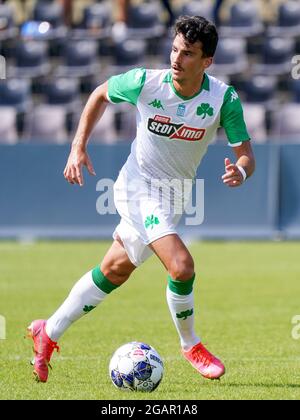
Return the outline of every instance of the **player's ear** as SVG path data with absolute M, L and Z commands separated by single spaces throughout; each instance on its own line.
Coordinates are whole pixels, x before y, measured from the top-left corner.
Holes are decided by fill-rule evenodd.
M 205 57 L 204 64 L 205 68 L 211 67 L 209 66 L 212 64 L 213 58 L 211 57 L 207 57 L 206 59 Z

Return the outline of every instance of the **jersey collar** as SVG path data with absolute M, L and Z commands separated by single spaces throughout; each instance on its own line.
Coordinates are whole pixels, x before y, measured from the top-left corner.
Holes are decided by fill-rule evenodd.
M 169 72 L 166 76 L 164 80 L 164 82 L 170 83 L 172 89 L 177 96 L 184 100 L 188 100 L 192 99 L 201 93 L 203 89 L 204 90 L 209 91 L 210 89 L 209 83 L 209 79 L 206 73 L 204 73 L 204 79 L 202 84 L 198 92 L 191 96 L 184 96 L 179 93 L 174 86 L 171 72 Z

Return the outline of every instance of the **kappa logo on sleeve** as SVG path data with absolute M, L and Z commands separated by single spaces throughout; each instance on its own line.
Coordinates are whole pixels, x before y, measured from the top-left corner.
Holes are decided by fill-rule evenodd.
M 231 101 L 230 101 L 231 103 L 239 98 L 238 94 L 233 89 L 231 92 Z
M 197 141 L 202 140 L 205 134 L 206 130 L 202 128 L 189 127 L 183 124 L 184 123 L 178 124 L 172 123 L 170 117 L 157 115 L 153 118 L 148 118 L 148 129 L 151 133 L 171 139 L 190 141 Z

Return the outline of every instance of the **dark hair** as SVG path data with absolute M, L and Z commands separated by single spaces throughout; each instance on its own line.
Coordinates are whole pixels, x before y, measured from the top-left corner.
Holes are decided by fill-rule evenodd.
M 175 31 L 175 35 L 182 34 L 188 43 L 193 44 L 199 40 L 202 44 L 202 49 L 204 57 L 212 57 L 214 56 L 218 41 L 218 34 L 215 25 L 210 22 L 203 17 L 199 16 L 181 16 L 176 20 L 174 29 Z

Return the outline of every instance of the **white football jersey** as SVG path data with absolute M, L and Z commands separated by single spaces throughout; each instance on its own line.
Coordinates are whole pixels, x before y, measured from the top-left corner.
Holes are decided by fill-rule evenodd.
M 131 148 L 131 152 L 125 165 L 127 170 L 133 169 L 147 179 L 193 179 L 200 163 L 207 150 L 208 145 L 213 141 L 219 126 L 224 127 L 230 145 L 236 146 L 249 139 L 243 116 L 243 112 L 240 100 L 234 88 L 211 76 L 205 74 L 201 89 L 191 97 L 185 97 L 178 93 L 173 85 L 172 76 L 170 69 L 160 70 L 149 70 L 138 68 L 125 73 L 111 77 L 108 82 L 108 100 L 113 103 L 128 102 L 136 106 L 137 133 Z

